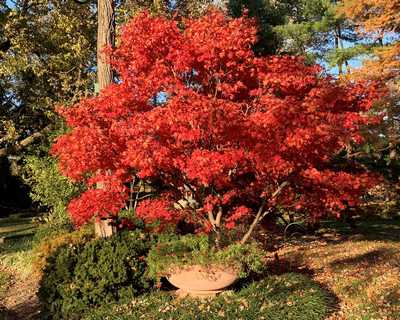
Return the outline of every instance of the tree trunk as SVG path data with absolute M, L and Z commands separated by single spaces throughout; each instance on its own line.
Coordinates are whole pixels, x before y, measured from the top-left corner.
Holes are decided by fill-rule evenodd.
M 97 47 L 97 75 L 99 92 L 108 85 L 112 83 L 113 77 L 111 66 L 107 62 L 103 52 L 104 47 L 112 47 L 114 44 L 115 31 L 114 10 L 114 0 L 98 0 L 98 24 Z
M 108 64 L 103 52 L 104 47 L 111 47 L 114 45 L 115 33 L 114 6 L 114 0 L 98 0 L 98 24 L 97 47 L 97 70 L 98 90 L 99 92 L 113 82 L 113 73 L 110 64 Z M 110 227 L 111 223 L 110 219 L 95 221 L 95 232 L 97 237 L 108 237 L 115 233 L 115 228 Z M 103 183 L 97 183 L 96 188 L 103 188 Z M 106 230 L 104 226 L 107 226 Z
M 338 38 L 340 49 L 342 49 L 343 50 L 344 48 L 342 36 L 342 31 L 340 23 L 337 28 Z M 348 62 L 347 59 L 344 62 L 346 68 L 346 72 L 349 73 L 350 73 L 350 67 Z

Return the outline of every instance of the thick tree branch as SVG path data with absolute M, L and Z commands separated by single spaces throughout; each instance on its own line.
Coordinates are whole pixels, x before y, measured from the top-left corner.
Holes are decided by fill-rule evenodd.
M 248 230 L 239 243 L 243 244 L 248 240 L 255 228 L 258 223 L 267 215 L 271 212 L 272 212 L 272 208 L 267 209 L 269 210 L 264 211 L 264 210 L 266 203 L 266 199 L 264 198 L 262 203 L 253 221 Z M 288 183 L 289 182 L 285 181 L 277 188 L 273 194 L 272 194 L 270 199 L 274 199 L 282 190 Z
M 219 228 L 221 224 L 221 220 L 223 212 L 222 208 L 220 207 L 219 207 L 215 222 L 216 223 L 216 227 L 218 227 Z
M 260 207 L 253 221 L 248 230 L 241 240 L 240 243 L 243 244 L 247 241 L 258 223 L 261 219 L 261 215 L 263 214 L 266 201 L 264 198 L 262 204 Z
M 36 132 L 31 135 L 12 145 L 4 148 L 0 149 L 0 158 L 5 157 L 11 154 L 16 153 L 22 150 L 33 143 L 34 142 L 38 139 L 44 136 L 46 132 L 50 131 L 50 126 L 45 127 L 45 128 L 38 132 Z
M 212 226 L 215 228 L 215 219 L 213 213 L 210 211 L 208 211 L 208 219 Z

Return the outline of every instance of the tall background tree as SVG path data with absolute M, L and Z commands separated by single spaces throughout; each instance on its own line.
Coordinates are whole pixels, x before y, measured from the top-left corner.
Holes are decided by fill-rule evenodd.
M 341 74 L 349 70 L 349 61 L 354 53 L 356 47 L 359 52 L 359 46 L 354 47 L 361 39 L 355 31 L 354 25 L 348 20 L 341 16 L 336 15 L 336 0 L 285 0 L 275 1 L 271 0 L 265 1 L 230 0 L 227 4 L 228 10 L 232 16 L 240 16 L 244 9 L 248 9 L 248 14 L 257 18 L 260 24 L 259 35 L 260 39 L 254 49 L 260 54 L 284 54 L 305 56 L 309 62 L 316 62 L 324 64 L 328 67 L 336 67 L 336 72 Z M 352 52 L 346 50 L 349 46 L 353 46 Z
M 369 56 L 364 59 L 363 63 L 363 67 L 357 70 L 356 74 L 362 77 L 375 78 L 394 81 L 398 87 L 400 64 L 400 0 L 343 0 L 338 8 L 338 13 L 343 15 L 357 26 L 357 30 L 362 37 L 369 40 L 372 44 Z
M 0 156 L 2 164 L 2 178 L 5 182 L 4 189 L 10 189 L 8 173 L 22 177 L 24 173 L 23 166 L 27 156 L 36 157 L 38 161 L 46 161 L 47 149 L 52 136 L 58 130 L 62 130 L 63 125 L 54 114 L 55 105 L 70 104 L 91 91 L 94 77 L 93 66 L 94 59 L 95 15 L 93 10 L 85 10 L 72 1 L 32 1 L 26 0 L 3 3 L 1 25 L 3 42 L 9 45 L 0 52 L 0 84 L 2 93 L 0 97 Z M 9 172 L 9 167 L 16 169 Z
M 54 198 L 56 193 L 49 194 L 46 190 L 52 187 L 49 182 L 54 181 L 53 190 L 72 190 L 67 182 L 57 174 L 57 163 L 47 155 L 48 148 L 54 137 L 65 130 L 64 124 L 55 114 L 55 108 L 62 105 L 69 106 L 84 96 L 95 94 L 96 73 L 97 7 L 95 1 L 87 1 L 57 0 L 43 0 L 39 1 L 25 0 L 8 1 L 0 0 L 0 139 L 1 181 L 0 186 L 2 196 L 8 190 L 15 195 L 17 190 L 12 188 L 10 182 L 16 185 L 17 177 L 23 178 L 24 182 L 33 187 L 32 198 L 45 206 L 61 208 L 70 192 L 59 192 L 59 199 Z M 176 1 L 172 3 L 167 1 L 141 0 L 115 1 L 115 15 L 109 12 L 103 30 L 108 30 L 110 20 L 115 20 L 118 26 L 142 9 L 148 9 L 155 14 L 172 15 L 176 13 L 184 16 L 201 14 L 210 2 L 206 0 L 198 1 Z M 106 82 L 103 86 L 110 82 L 110 69 Z M 22 202 L 16 199 L 15 206 Z M 21 193 L 27 193 L 25 188 Z

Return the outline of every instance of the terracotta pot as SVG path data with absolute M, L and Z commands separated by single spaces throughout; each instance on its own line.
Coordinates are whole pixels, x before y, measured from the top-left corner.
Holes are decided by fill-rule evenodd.
M 231 285 L 238 279 L 238 274 L 233 268 L 212 267 L 207 267 L 196 265 L 195 266 L 185 267 L 178 269 L 173 269 L 167 278 L 169 282 L 179 289 L 176 293 L 180 296 L 186 296 L 186 295 L 198 297 L 204 297 L 215 296 L 215 295 Z

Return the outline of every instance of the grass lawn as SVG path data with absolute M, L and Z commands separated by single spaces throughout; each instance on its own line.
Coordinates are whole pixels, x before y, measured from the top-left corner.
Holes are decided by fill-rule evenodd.
M 169 292 L 164 291 L 145 294 L 134 299 L 129 304 L 115 305 L 106 305 L 96 310 L 91 310 L 81 319 L 86 320 L 137 320 L 141 319 L 152 320 L 168 319 L 179 320 L 220 320 L 224 319 L 229 320 L 241 319 L 246 320 L 322 320 L 330 313 L 331 305 L 331 298 L 329 294 L 309 277 L 299 274 L 288 273 L 280 275 L 270 276 L 262 280 L 248 283 L 240 287 L 224 292 L 212 299 L 177 299 Z
M 6 319 L 5 318 L 5 307 L 2 302 L 6 294 L 9 284 L 10 276 L 6 273 L 0 270 L 0 320 Z
M 16 214 L 5 218 L 0 218 L 0 238 L 4 238 L 4 243 L 0 243 L 0 264 L 4 265 L 5 267 L 17 270 L 22 276 L 29 276 L 31 269 L 31 263 L 32 257 L 31 253 L 32 245 L 32 238 L 37 227 L 32 222 L 32 217 L 28 217 L 24 215 Z
M 6 218 L 0 218 L 0 238 L 5 238 L 4 243 L 0 243 L 0 320 L 10 320 L 15 318 L 26 319 L 37 319 L 30 316 L 36 313 L 35 296 L 37 281 L 32 275 L 32 262 L 33 258 L 32 249 L 32 240 L 36 227 L 32 222 L 32 218 L 25 215 L 16 214 Z
M 0 271 L 0 302 L 4 298 L 8 285 L 10 278 L 8 274 L 2 271 Z
M 6 218 L 0 218 L 0 238 L 4 237 L 9 238 L 16 236 L 22 236 L 27 235 L 25 236 L 33 235 L 36 228 L 32 223 L 32 217 L 27 217 L 16 214 Z
M 271 266 L 285 272 L 298 272 L 305 273 L 315 281 L 325 290 L 332 301 L 328 304 L 334 309 L 327 319 L 332 320 L 344 319 L 349 320 L 391 320 L 400 319 L 400 219 L 369 219 L 371 220 L 357 222 L 357 229 L 352 231 L 348 225 L 337 222 L 325 222 L 322 229 L 314 236 L 306 236 L 292 240 L 284 245 L 278 252 L 280 264 Z M 11 236 L 10 241 L 0 245 L 0 264 L 9 269 L 17 270 L 21 287 L 26 288 L 34 286 L 30 282 L 32 254 L 32 242 L 29 236 L 35 230 L 29 217 L 13 217 L 0 220 L 0 236 Z M 92 313 L 87 319 L 103 319 L 109 310 L 109 315 L 116 314 L 118 319 L 135 319 L 128 314 L 133 310 L 131 305 L 125 313 L 124 306 L 117 307 L 107 306 L 107 310 L 99 310 L 100 314 Z M 173 314 L 175 302 L 169 301 L 167 296 L 156 295 L 149 301 L 162 305 Z M 8 276 L 0 272 L 0 301 L 4 295 Z M 195 312 L 193 303 L 187 305 L 191 312 Z M 142 312 L 147 307 L 141 304 Z M 254 311 L 261 307 L 254 305 Z M 2 316 L 0 303 L 0 320 Z M 31 311 L 26 310 L 26 315 Z
M 338 223 L 327 223 L 320 233 L 320 237 L 306 241 L 290 244 L 281 249 L 279 254 L 290 267 L 306 270 L 313 274 L 314 279 L 330 290 L 338 298 L 337 305 L 337 311 L 328 318 L 333 319 L 391 320 L 400 319 L 400 220 L 373 219 L 359 223 L 356 231 L 352 231 L 348 226 Z

